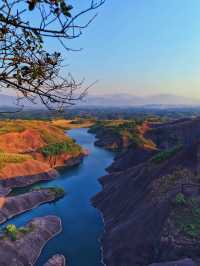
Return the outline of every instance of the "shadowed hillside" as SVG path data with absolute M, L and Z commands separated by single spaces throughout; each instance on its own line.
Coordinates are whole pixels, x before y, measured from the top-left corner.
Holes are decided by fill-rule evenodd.
M 177 265 L 170 262 L 181 260 L 187 258 L 191 258 L 190 264 L 186 264 L 189 260 L 182 262 L 181 266 L 192 265 L 199 265 L 200 258 L 199 254 L 200 250 L 200 218 L 199 214 L 200 206 L 200 169 L 199 150 L 200 121 L 198 117 L 197 119 L 184 120 L 163 124 L 153 124 L 149 123 L 142 137 L 152 140 L 154 147 L 148 154 L 138 146 L 129 146 L 126 150 L 122 149 L 116 157 L 115 161 L 109 169 L 110 174 L 99 179 L 103 187 L 102 192 L 97 194 L 93 200 L 94 205 L 102 211 L 105 223 L 105 232 L 102 241 L 104 249 L 104 261 L 106 265 L 113 266 L 144 266 L 153 263 L 165 266 L 160 262 L 168 262 L 168 266 Z M 97 143 L 101 142 L 103 134 L 96 134 L 101 139 Z

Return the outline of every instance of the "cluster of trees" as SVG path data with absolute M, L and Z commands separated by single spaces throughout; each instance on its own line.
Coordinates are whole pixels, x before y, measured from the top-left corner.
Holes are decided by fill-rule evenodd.
M 69 141 L 69 142 L 66 141 L 64 142 L 50 144 L 41 148 L 40 151 L 48 158 L 50 166 L 53 167 L 56 165 L 57 159 L 60 154 L 66 153 L 73 154 L 71 155 L 77 154 L 81 152 L 81 147 L 77 144 L 73 142 Z

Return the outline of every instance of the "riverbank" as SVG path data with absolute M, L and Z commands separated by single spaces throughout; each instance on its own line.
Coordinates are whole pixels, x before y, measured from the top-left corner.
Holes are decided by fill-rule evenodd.
M 37 262 L 37 266 L 43 266 L 48 260 L 48 259 L 56 254 L 63 254 L 66 258 L 70 266 L 83 266 L 87 265 L 102 266 L 101 257 L 101 245 L 99 239 L 103 232 L 103 224 L 100 213 L 98 210 L 93 207 L 90 200 L 101 188 L 98 182 L 98 177 L 105 174 L 105 168 L 110 165 L 113 159 L 113 153 L 94 146 L 95 138 L 93 134 L 87 133 L 88 129 L 79 128 L 68 131 L 69 136 L 75 139 L 77 143 L 81 145 L 85 149 L 89 150 L 89 154 L 84 159 L 81 165 L 65 171 L 61 171 L 60 178 L 52 180 L 46 184 L 42 184 L 43 187 L 54 186 L 60 186 L 64 188 L 68 195 L 49 207 L 47 205 L 43 205 L 34 210 L 34 215 L 38 216 L 38 215 L 51 213 L 60 217 L 63 224 L 63 229 L 62 234 L 50 241 L 45 248 Z M 26 220 L 30 217 L 27 213 Z
M 0 211 L 0 224 L 4 223 L 9 219 L 13 218 L 13 217 L 23 213 L 37 207 L 42 204 L 55 201 L 56 200 L 64 196 L 64 192 L 62 189 L 56 188 L 47 188 L 45 189 L 41 189 L 25 193 L 20 195 L 9 197 L 2 197 L 0 198 L 1 202 Z

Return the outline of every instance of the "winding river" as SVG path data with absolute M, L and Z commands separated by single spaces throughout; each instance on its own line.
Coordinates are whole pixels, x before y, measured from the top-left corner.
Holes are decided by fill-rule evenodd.
M 62 170 L 59 178 L 52 181 L 40 184 L 41 187 L 46 187 L 53 186 L 64 187 L 66 193 L 65 197 L 54 203 L 41 205 L 40 207 L 28 212 L 8 221 L 8 223 L 14 223 L 18 226 L 24 225 L 28 221 L 34 217 L 49 215 L 58 215 L 62 220 L 63 230 L 61 234 L 49 241 L 43 250 L 41 255 L 36 264 L 36 266 L 41 266 L 52 256 L 58 253 L 64 255 L 67 259 L 67 265 L 72 266 L 102 266 L 101 259 L 101 249 L 99 239 L 103 231 L 103 223 L 99 211 L 92 206 L 90 200 L 101 188 L 100 184 L 98 182 L 98 178 L 106 173 L 105 168 L 111 164 L 113 159 L 113 153 L 105 150 L 94 145 L 95 138 L 93 134 L 88 133 L 86 129 L 81 128 L 68 131 L 68 135 L 75 139 L 78 144 L 89 150 L 89 156 L 85 157 L 81 165 L 66 170 Z

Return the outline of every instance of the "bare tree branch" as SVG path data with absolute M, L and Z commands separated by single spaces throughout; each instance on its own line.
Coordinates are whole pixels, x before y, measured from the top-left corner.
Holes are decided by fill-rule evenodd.
M 64 0 L 2 0 L 0 6 L 0 86 L 5 89 L 10 88 L 14 89 L 19 95 L 18 99 L 25 98 L 33 103 L 37 103 L 38 99 L 50 110 L 61 110 L 66 106 L 73 105 L 80 100 L 86 95 L 88 88 L 82 89 L 83 81 L 77 83 L 69 73 L 66 77 L 61 76 L 60 72 L 63 65 L 63 59 L 59 52 L 50 53 L 45 49 L 48 38 L 56 38 L 67 51 L 78 51 L 70 48 L 66 44 L 66 40 L 76 39 L 81 35 L 83 30 L 89 26 L 92 21 L 96 18 L 96 14 L 92 15 L 90 19 L 84 24 L 80 24 L 79 18 L 86 14 L 95 10 L 104 4 L 105 0 L 90 1 L 88 8 L 76 13 L 71 5 L 67 4 Z M 31 19 L 31 14 L 36 14 L 37 20 Z

